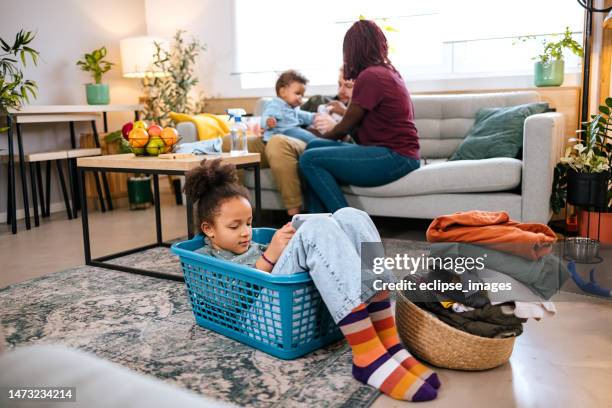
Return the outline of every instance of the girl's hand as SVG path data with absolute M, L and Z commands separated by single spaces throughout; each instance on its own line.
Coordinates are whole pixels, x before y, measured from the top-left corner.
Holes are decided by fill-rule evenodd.
M 272 128 L 276 127 L 277 122 L 275 118 L 274 117 L 270 117 L 266 119 L 266 124 L 268 128 Z
M 296 231 L 293 227 L 290 222 L 281 228 L 274 234 L 270 243 L 265 253 L 268 258 L 273 262 L 277 261 L 285 248 L 295 233 Z

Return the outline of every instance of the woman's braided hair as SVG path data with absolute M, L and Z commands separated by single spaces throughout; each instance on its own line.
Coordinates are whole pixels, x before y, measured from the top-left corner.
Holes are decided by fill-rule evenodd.
M 396 71 L 388 57 L 388 44 L 385 35 L 375 22 L 368 20 L 361 20 L 354 23 L 345 34 L 343 45 L 343 56 L 344 62 L 343 71 L 345 80 L 355 80 L 362 71 L 371 66 L 382 65 Z

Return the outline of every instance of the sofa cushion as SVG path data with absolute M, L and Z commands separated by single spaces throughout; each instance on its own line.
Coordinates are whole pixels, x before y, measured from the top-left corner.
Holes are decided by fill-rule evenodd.
M 539 98 L 538 92 L 528 91 L 526 92 L 513 92 L 478 94 L 426 95 L 413 95 L 412 99 L 414 104 L 415 122 L 419 134 L 420 152 L 421 157 L 434 158 L 448 158 L 454 153 L 473 125 L 477 112 L 483 108 L 503 107 L 538 102 Z
M 277 190 L 277 186 L 272 173 L 271 169 L 265 168 L 260 170 L 260 178 L 261 186 L 262 190 Z M 249 188 L 253 189 L 255 185 L 254 178 L 254 171 L 245 171 L 244 180 L 244 185 Z M 428 164 L 436 163 L 441 162 L 445 162 L 447 159 L 421 159 L 421 166 Z
M 545 112 L 548 107 L 548 103 L 532 103 L 508 107 L 486 108 L 479 110 L 476 116 L 474 125 L 471 129 L 450 160 L 474 160 L 501 157 L 517 158 L 522 149 L 524 122 L 527 117 L 536 114 Z
M 522 161 L 511 158 L 492 158 L 480 160 L 436 161 L 426 165 L 391 183 L 375 187 L 344 186 L 343 191 L 350 194 L 377 197 L 392 197 L 447 193 L 466 193 L 504 191 L 514 189 L 520 185 L 521 179 Z

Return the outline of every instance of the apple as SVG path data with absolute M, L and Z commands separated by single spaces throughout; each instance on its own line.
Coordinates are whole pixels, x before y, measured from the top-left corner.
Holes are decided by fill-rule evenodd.
M 162 130 L 161 134 L 161 138 L 167 146 L 172 146 L 178 142 L 178 139 L 179 135 L 175 128 L 167 127 Z
M 141 156 L 145 154 L 145 148 L 143 147 L 132 147 L 131 149 L 134 154 L 138 156 Z
M 151 138 L 151 139 L 146 146 L 146 150 L 147 154 L 152 156 L 156 156 L 163 152 L 164 148 L 165 150 L 165 145 L 163 141 L 159 138 Z
M 139 120 L 137 121 L 135 121 L 133 125 L 134 128 L 141 128 L 145 130 L 148 128 L 147 124 L 145 121 Z
M 149 126 L 147 130 L 150 137 L 160 137 L 161 133 L 162 133 L 162 129 L 159 125 L 155 124 L 153 124 Z
M 137 148 L 141 148 L 146 146 L 149 140 L 149 136 L 146 130 L 139 128 L 135 127 L 129 134 L 128 139 L 129 137 L 129 143 L 132 148 L 136 147 Z
M 129 122 L 124 124 L 121 130 L 123 138 L 129 141 L 129 134 L 130 132 L 133 128 L 133 122 Z

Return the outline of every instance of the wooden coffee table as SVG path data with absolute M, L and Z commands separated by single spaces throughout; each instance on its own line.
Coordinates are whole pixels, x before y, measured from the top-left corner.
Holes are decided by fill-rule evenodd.
M 237 168 L 248 169 L 253 169 L 255 173 L 255 204 L 254 225 L 260 220 L 261 200 L 260 169 L 260 153 L 249 153 L 233 156 L 228 153 L 213 154 L 174 158 L 141 157 L 130 154 L 124 154 L 77 158 L 77 164 L 80 194 L 82 205 L 82 221 L 85 263 L 89 265 L 160 278 L 183 281 L 183 277 L 166 273 L 136 268 L 109 263 L 107 261 L 156 247 L 170 247 L 172 243 L 164 242 L 162 236 L 161 215 L 159 185 L 159 175 L 184 175 L 190 170 L 198 166 L 203 159 L 212 160 L 221 160 L 225 163 L 234 164 Z M 154 202 L 157 239 L 155 243 L 92 259 L 86 193 L 85 176 L 86 172 L 117 172 L 153 174 Z M 186 204 L 188 237 L 192 238 L 194 234 L 193 205 L 192 199 L 188 194 Z

